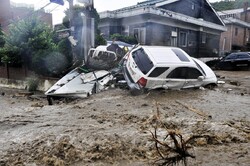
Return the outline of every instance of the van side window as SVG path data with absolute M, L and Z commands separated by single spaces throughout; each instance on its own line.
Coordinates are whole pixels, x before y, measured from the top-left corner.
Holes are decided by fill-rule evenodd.
M 169 69 L 169 67 L 156 67 L 149 75 L 149 77 L 158 77 L 159 76 Z
M 153 63 L 152 62 L 149 58 L 148 56 L 142 48 L 140 49 L 139 49 L 132 53 L 132 56 L 137 66 L 141 71 L 143 74 L 147 74 L 153 67 Z
M 175 69 L 166 77 L 168 78 L 183 79 L 198 79 L 199 76 L 202 76 L 202 73 L 198 70 L 196 68 L 184 67 L 180 67 Z
M 180 67 L 175 69 L 166 77 L 169 78 L 182 79 L 186 79 L 186 69 L 188 68 L 184 67 Z

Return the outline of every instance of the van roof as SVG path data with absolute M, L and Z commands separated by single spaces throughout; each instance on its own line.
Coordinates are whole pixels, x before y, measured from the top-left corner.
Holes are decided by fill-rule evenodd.
M 141 46 L 150 57 L 150 59 L 156 63 L 157 64 L 167 64 L 172 63 L 185 64 L 189 63 L 190 64 L 194 64 L 194 63 L 190 56 L 182 50 L 176 47 L 158 46 Z

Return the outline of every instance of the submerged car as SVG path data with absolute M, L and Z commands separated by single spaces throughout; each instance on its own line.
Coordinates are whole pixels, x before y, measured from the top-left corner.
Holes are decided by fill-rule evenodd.
M 234 70 L 245 69 L 249 69 L 250 67 L 250 53 L 248 52 L 235 52 L 237 53 L 232 53 L 228 55 L 223 58 L 219 59 L 217 59 L 210 61 L 206 62 L 207 65 L 216 69 L 227 70 Z
M 169 89 L 175 89 L 194 88 L 204 86 L 214 86 L 217 84 L 217 80 L 216 76 L 212 70 L 205 64 L 201 61 L 197 59 L 191 57 L 185 52 L 182 49 L 174 47 L 156 46 L 138 46 L 131 51 L 127 54 L 123 63 L 123 72 L 131 93 L 135 95 L 140 93 L 146 89 L 156 89 L 160 88 Z

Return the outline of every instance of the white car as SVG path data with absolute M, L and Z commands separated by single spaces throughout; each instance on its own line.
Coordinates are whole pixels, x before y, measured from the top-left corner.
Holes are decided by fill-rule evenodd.
M 128 53 L 125 58 L 123 65 L 123 73 L 132 94 L 136 94 L 141 92 L 145 89 L 155 89 L 159 88 L 170 89 L 177 89 L 192 88 L 217 84 L 217 80 L 216 76 L 212 70 L 205 64 L 201 61 L 197 59 L 191 57 L 185 52 L 182 49 L 174 47 L 158 46 L 138 46 Z

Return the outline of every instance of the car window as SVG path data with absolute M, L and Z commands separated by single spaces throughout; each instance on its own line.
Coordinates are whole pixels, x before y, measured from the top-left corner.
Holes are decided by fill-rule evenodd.
M 242 59 L 249 58 L 250 58 L 250 55 L 246 54 L 238 54 L 238 58 Z
M 180 67 L 175 69 L 166 77 L 169 78 L 185 79 L 198 79 L 199 76 L 202 76 L 202 73 L 198 70 L 196 68 L 184 67 Z
M 225 59 L 225 60 L 232 59 L 236 59 L 237 57 L 237 55 L 235 54 L 232 54 L 228 55 Z
M 189 79 L 198 79 L 199 76 L 202 76 L 201 72 L 195 68 L 187 68 L 187 74 L 186 78 Z
M 184 52 L 179 49 L 177 49 L 173 48 L 172 50 L 177 56 L 181 61 L 187 62 L 191 61 L 187 58 L 187 56 L 183 53 Z
M 156 67 L 149 75 L 149 77 L 158 77 L 159 76 L 169 69 L 169 67 Z
M 182 79 L 186 79 L 186 69 L 188 68 L 184 67 L 180 67 L 175 69 L 166 77 L 169 78 L 173 78 Z
M 152 62 L 149 58 L 148 56 L 142 48 L 140 49 L 139 49 L 132 53 L 132 56 L 137 66 L 142 72 L 143 74 L 147 74 L 153 67 L 153 63 Z

